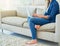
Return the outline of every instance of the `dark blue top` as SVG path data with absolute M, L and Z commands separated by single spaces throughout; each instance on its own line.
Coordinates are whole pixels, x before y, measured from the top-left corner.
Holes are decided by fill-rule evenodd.
M 59 5 L 57 1 L 56 0 L 52 0 L 52 2 L 51 2 L 47 11 L 47 13 L 46 11 L 44 15 L 48 15 L 49 16 L 48 20 L 51 22 L 55 22 L 56 16 L 59 12 Z

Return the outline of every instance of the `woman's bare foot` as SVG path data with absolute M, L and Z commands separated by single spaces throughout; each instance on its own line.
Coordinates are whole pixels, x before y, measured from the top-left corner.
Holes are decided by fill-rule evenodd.
M 27 44 L 36 44 L 37 42 L 37 40 L 32 40 L 26 43 Z
M 38 30 L 40 27 L 40 25 L 35 25 L 35 28 Z

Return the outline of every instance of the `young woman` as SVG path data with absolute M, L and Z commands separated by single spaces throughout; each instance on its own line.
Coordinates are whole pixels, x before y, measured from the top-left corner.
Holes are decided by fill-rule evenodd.
M 59 5 L 57 1 L 55 0 L 47 0 L 48 4 L 48 10 L 43 14 L 45 15 L 40 15 L 35 13 L 34 15 L 33 13 L 33 18 L 28 17 L 28 21 L 31 31 L 32 36 L 32 40 L 26 43 L 29 44 L 33 44 L 37 43 L 37 30 L 43 25 L 49 23 L 54 23 L 55 21 L 56 16 L 59 12 Z

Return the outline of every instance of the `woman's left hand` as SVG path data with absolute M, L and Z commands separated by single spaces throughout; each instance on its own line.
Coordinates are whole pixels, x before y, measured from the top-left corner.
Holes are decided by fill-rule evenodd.
M 34 12 L 33 17 L 37 17 L 37 14 L 35 13 Z
M 43 18 L 44 16 L 45 15 L 40 15 L 42 14 L 36 16 L 39 18 Z
M 41 15 L 37 15 L 38 18 L 41 18 L 48 19 L 49 16 Z

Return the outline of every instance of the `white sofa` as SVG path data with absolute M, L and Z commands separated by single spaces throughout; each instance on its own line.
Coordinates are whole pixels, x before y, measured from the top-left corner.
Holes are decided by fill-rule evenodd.
M 21 10 L 17 11 L 13 10 L 1 11 L 2 22 L 1 20 L 2 24 L 2 29 L 5 30 L 11 31 L 17 33 L 22 34 L 20 35 L 30 36 L 31 38 L 31 34 L 28 23 L 27 22 L 27 15 L 24 11 L 20 9 Z M 37 31 L 37 35 L 39 39 L 42 39 L 54 42 L 59 42 L 58 37 L 59 35 L 60 37 L 60 28 L 59 30 L 58 25 L 60 27 L 59 25 L 60 21 L 59 23 L 60 18 L 60 14 L 58 14 L 56 18 L 56 23 L 52 23 L 46 24 L 42 26 L 41 27 L 39 31 Z M 57 26 L 56 27 L 56 25 L 57 25 Z M 58 28 L 58 29 L 57 30 L 57 28 Z

